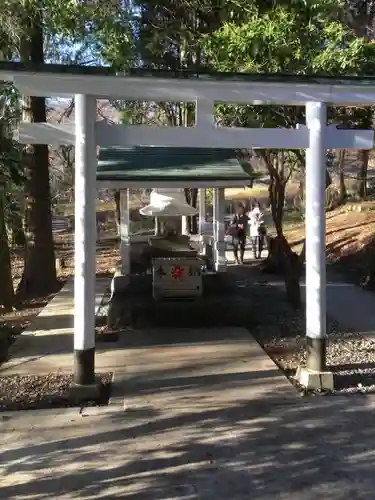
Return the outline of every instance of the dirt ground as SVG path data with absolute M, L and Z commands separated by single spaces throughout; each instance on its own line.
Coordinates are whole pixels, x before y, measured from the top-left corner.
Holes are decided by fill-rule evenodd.
M 51 299 L 53 295 L 39 297 L 17 303 L 11 312 L 5 312 L 0 309 L 0 364 L 6 357 L 8 348 L 19 334 L 28 327 L 31 322 L 40 312 Z M 61 231 L 54 234 L 58 278 L 61 285 L 70 277 L 74 275 L 74 235 L 66 231 Z M 97 274 L 103 274 L 113 272 L 119 257 L 119 252 L 117 240 L 112 235 L 103 233 L 101 236 L 102 241 L 98 242 L 97 259 Z M 15 291 L 22 277 L 23 267 L 23 252 L 18 249 L 13 249 L 11 254 L 14 285 Z
M 253 188 L 227 188 L 225 191 L 225 197 L 227 201 L 246 201 L 250 199 L 254 199 L 258 200 L 262 204 L 268 204 L 269 197 L 268 190 L 268 186 L 265 184 L 261 184 L 257 183 Z M 287 198 L 294 198 L 297 193 L 299 188 L 299 184 L 294 182 L 290 182 L 287 188 Z
M 327 213 L 326 234 L 326 241 L 327 261 L 348 277 L 358 282 L 366 271 L 366 268 L 375 246 L 375 203 L 366 202 L 362 203 L 349 204 Z M 305 236 L 305 227 L 304 223 L 293 223 L 285 225 L 285 235 L 295 251 L 300 252 L 302 247 Z

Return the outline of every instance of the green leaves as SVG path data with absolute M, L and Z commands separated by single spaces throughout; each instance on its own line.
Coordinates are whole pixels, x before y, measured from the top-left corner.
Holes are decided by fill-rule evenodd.
M 306 16 L 306 12 L 283 7 L 278 7 L 266 13 L 254 12 L 244 24 L 227 23 L 206 40 L 206 51 L 212 65 L 219 71 L 228 71 L 301 74 L 320 73 L 333 73 L 358 74 L 368 71 L 372 71 L 375 59 L 374 45 L 361 38 L 356 38 L 348 28 L 338 21 L 327 19 L 323 21 L 321 12 L 314 10 L 312 17 Z
M 126 1 L 111 1 L 93 0 L 89 2 L 82 0 L 22 0 L 2 0 L 0 11 L 0 49 L 5 57 L 9 59 L 19 55 L 21 40 L 27 40 L 30 35 L 28 29 L 33 21 L 41 19 L 45 39 L 46 59 L 55 62 L 75 64 L 83 64 L 94 61 L 98 64 L 105 63 L 127 67 L 132 59 L 134 45 L 131 29 L 131 20 L 130 9 Z
M 218 71 L 295 74 L 343 74 L 350 75 L 373 74 L 375 59 L 375 44 L 370 43 L 363 38 L 359 38 L 344 24 L 337 20 L 337 16 L 329 16 L 337 6 L 336 2 L 327 3 L 321 2 L 306 2 L 295 0 L 287 6 L 281 4 L 270 10 L 253 9 L 247 20 L 241 24 L 227 22 L 205 40 L 205 52 L 212 67 Z M 304 110 L 298 107 L 272 106 L 236 106 L 222 105 L 218 112 L 220 122 L 227 125 L 246 126 L 253 127 L 255 122 L 264 127 L 291 127 L 304 120 Z

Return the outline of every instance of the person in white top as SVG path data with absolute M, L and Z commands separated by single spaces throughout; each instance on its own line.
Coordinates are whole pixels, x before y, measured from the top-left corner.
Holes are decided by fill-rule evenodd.
M 259 205 L 256 205 L 254 209 L 250 212 L 249 216 L 250 236 L 252 244 L 253 255 L 255 259 L 260 259 L 264 244 L 264 239 L 266 232 L 263 213 L 261 211 Z

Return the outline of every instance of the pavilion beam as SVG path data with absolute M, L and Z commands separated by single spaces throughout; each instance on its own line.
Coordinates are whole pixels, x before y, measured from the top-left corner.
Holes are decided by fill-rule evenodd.
M 326 226 L 325 203 L 326 173 L 326 152 L 327 148 L 326 137 L 327 107 L 325 103 L 310 102 L 306 106 L 306 120 L 310 138 L 310 147 L 306 152 L 305 230 L 306 236 L 306 324 L 307 346 L 307 360 L 305 368 L 300 368 L 297 374 L 299 380 L 304 387 L 315 389 L 333 389 L 333 374 L 326 371 Z
M 95 388 L 95 293 L 96 271 L 96 165 L 97 161 L 96 154 L 95 125 L 96 113 L 96 98 L 80 94 L 75 97 L 76 128 L 75 155 L 75 246 L 74 313 L 74 373 L 73 380 L 75 385 L 88 388 Z

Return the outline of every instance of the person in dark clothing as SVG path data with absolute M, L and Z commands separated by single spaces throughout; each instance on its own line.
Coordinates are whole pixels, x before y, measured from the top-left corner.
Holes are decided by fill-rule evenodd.
M 243 263 L 246 244 L 246 237 L 248 229 L 248 218 L 245 212 L 245 209 L 243 205 L 239 205 L 237 211 L 232 220 L 229 227 L 228 232 L 232 237 L 233 251 L 236 264 Z

